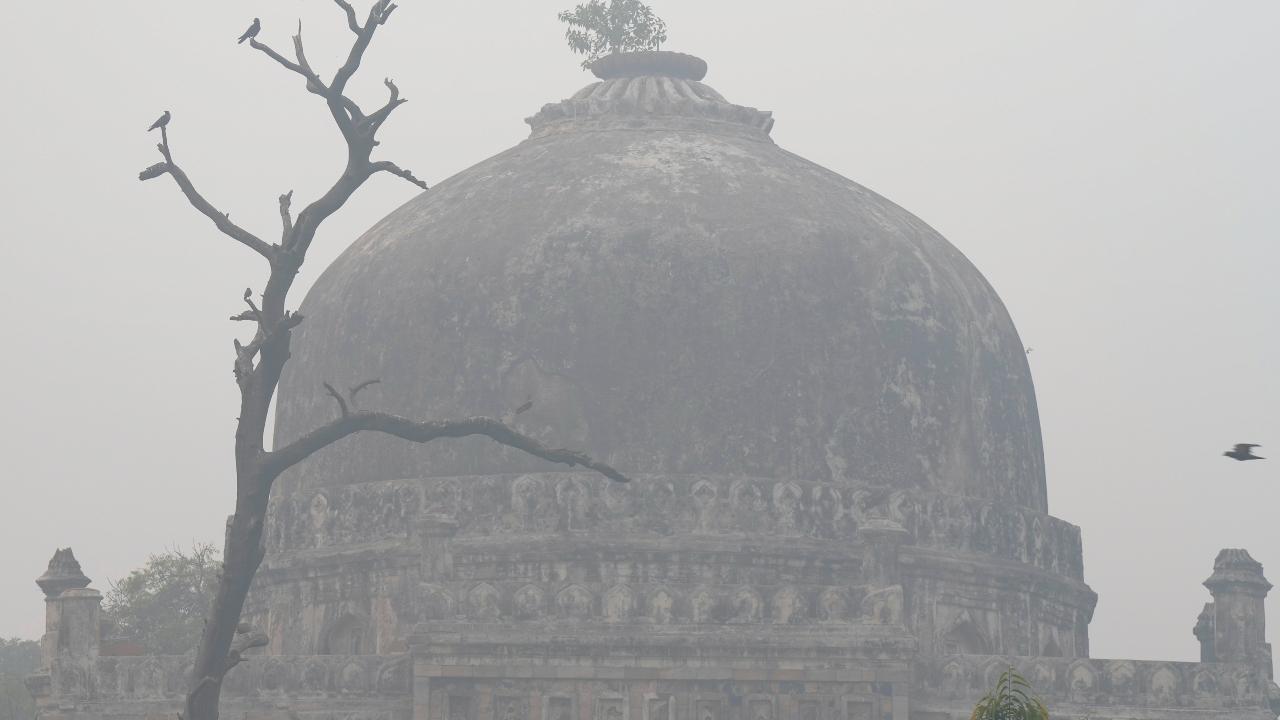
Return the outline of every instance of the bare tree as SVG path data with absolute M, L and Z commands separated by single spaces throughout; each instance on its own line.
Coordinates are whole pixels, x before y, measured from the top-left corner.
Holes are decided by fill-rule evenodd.
M 304 317 L 288 309 L 287 296 L 320 225 L 340 208 L 372 175 L 389 172 L 426 190 L 426 184 L 392 161 L 371 159 L 379 129 L 404 101 L 392 80 L 384 80 L 389 96 L 384 105 L 368 114 L 345 92 L 377 30 L 389 20 L 397 6 L 389 0 L 377 0 L 362 23 L 350 1 L 336 0 L 355 39 L 345 61 L 327 83 L 315 72 L 305 55 L 301 27 L 294 37 L 292 60 L 247 33 L 250 45 L 305 81 L 306 90 L 323 99 L 348 148 L 346 166 L 331 188 L 293 217 L 291 191 L 278 197 L 282 228 L 279 243 L 270 243 L 237 224 L 202 195 L 175 161 L 168 137 L 169 112 L 158 121 L 161 160 L 138 175 L 143 181 L 169 175 L 195 209 L 211 220 L 221 233 L 254 251 L 266 261 L 269 272 L 258 303 L 249 289 L 242 298 L 248 308 L 231 319 L 253 324 L 253 337 L 246 343 L 235 340 L 234 375 L 242 398 L 234 445 L 237 492 L 235 510 L 226 529 L 223 567 L 196 656 L 183 716 L 188 720 L 216 720 L 223 678 L 247 648 L 265 643 L 265 635 L 239 624 L 244 601 L 264 555 L 263 532 L 271 486 L 284 471 L 345 436 L 367 431 L 380 432 L 422 444 L 436 439 L 481 435 L 548 461 L 589 468 L 621 483 L 627 479 L 615 469 L 577 451 L 549 448 L 496 419 L 481 417 L 452 420 L 421 421 L 356 408 L 356 397 L 372 380 L 342 392 L 326 382 L 325 388 L 338 406 L 335 419 L 284 445 L 268 450 L 266 446 L 268 411 L 290 353 L 291 334 Z

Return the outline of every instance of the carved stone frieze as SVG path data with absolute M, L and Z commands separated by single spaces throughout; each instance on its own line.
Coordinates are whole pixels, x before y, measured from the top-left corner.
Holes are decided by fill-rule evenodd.
M 386 481 L 317 490 L 272 498 L 267 545 L 271 554 L 410 538 L 423 517 L 447 518 L 457 523 L 458 536 L 532 535 L 602 531 L 615 535 L 748 535 L 852 540 L 869 512 L 886 515 L 906 529 L 916 545 L 1009 559 L 1077 580 L 1082 576 L 1081 547 L 1078 527 L 1023 508 L 999 506 L 987 501 L 913 490 L 886 491 L 872 486 L 711 476 L 654 476 L 623 485 L 592 476 L 570 473 Z
M 1013 667 L 1031 682 L 1040 696 L 1052 707 L 1067 705 L 1115 707 L 1220 709 L 1265 707 L 1268 681 L 1259 670 L 1245 665 L 1069 658 L 957 655 L 917 658 L 914 685 L 923 698 L 972 701 L 986 692 L 1005 669 Z

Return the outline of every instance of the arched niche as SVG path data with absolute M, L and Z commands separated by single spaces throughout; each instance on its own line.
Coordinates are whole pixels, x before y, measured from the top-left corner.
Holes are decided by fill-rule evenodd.
M 373 634 L 367 619 L 355 614 L 347 613 L 335 620 L 325 632 L 322 645 L 322 654 L 333 655 L 370 655 L 376 652 Z
M 941 651 L 945 654 L 961 654 L 984 655 L 991 654 L 992 648 L 984 633 L 979 629 L 974 621 L 966 615 L 958 620 L 943 636 L 941 640 Z

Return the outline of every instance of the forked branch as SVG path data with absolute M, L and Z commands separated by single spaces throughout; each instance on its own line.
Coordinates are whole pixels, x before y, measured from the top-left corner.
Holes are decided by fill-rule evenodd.
M 385 78 L 384 85 L 388 88 L 390 96 L 387 103 L 362 121 L 362 129 L 370 135 L 375 134 L 380 127 L 389 117 L 393 111 L 401 105 L 408 101 L 400 97 L 398 88 L 390 78 Z
M 325 95 L 325 87 L 323 81 L 308 67 L 288 59 L 272 48 L 254 38 L 249 41 L 252 48 L 262 52 L 285 68 L 300 75 L 306 79 L 308 90 L 316 94 Z M 301 37 L 295 36 L 295 49 Z
M 275 257 L 275 248 L 230 220 L 229 214 L 218 209 L 199 192 L 185 172 L 174 162 L 167 136 L 167 128 L 160 127 L 162 138 L 157 147 L 164 161 L 152 165 L 139 174 L 139 179 L 143 181 L 154 179 L 166 174 L 171 176 L 194 208 L 212 221 L 223 234 L 250 248 L 270 261 Z
M 350 30 L 354 33 L 358 35 L 363 31 L 359 24 L 356 12 L 352 5 L 344 0 L 335 0 L 335 3 L 344 11 Z
M 336 400 L 340 410 L 341 416 L 345 417 L 350 414 L 351 410 L 357 408 L 356 404 L 357 398 L 360 392 L 369 387 L 381 383 L 381 379 L 371 379 L 363 382 L 351 388 L 345 396 L 336 389 L 328 382 L 322 384 L 328 394 Z
M 267 474 L 274 475 L 284 471 L 322 449 L 350 435 L 362 432 L 379 432 L 421 444 L 444 438 L 460 438 L 470 436 L 485 436 L 501 444 L 554 463 L 590 469 L 616 482 L 629 482 L 628 478 L 610 465 L 596 460 L 583 452 L 560 448 L 549 448 L 537 440 L 516 430 L 500 420 L 484 417 L 476 417 L 458 420 L 418 421 L 382 412 L 350 412 L 346 402 L 329 384 L 327 388 L 345 410 L 342 416 L 328 424 L 320 427 L 277 450 L 267 453 L 264 461 Z

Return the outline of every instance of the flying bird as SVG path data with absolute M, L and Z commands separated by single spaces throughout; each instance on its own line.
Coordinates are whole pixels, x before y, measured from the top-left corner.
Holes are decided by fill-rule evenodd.
M 154 122 L 148 129 L 149 132 L 157 129 L 166 127 L 172 117 L 170 111 L 166 110 L 163 115 Z
M 1266 459 L 1263 457 L 1252 454 L 1252 448 L 1261 446 L 1257 444 L 1253 444 L 1243 443 L 1235 445 L 1233 450 L 1224 452 L 1223 455 L 1239 461 Z
M 259 18 L 254 18 L 253 22 L 249 28 L 239 37 L 238 44 L 242 44 L 246 40 L 254 38 L 257 36 L 261 28 L 261 26 Z

